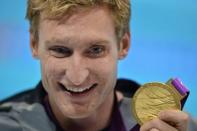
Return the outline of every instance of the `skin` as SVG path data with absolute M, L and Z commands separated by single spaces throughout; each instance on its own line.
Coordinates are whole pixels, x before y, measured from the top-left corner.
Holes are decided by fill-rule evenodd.
M 104 7 L 98 7 L 82 9 L 78 12 L 71 15 L 69 18 L 66 16 L 59 20 L 52 20 L 46 19 L 44 14 L 41 14 L 41 18 L 39 28 L 39 40 L 37 41 L 31 33 L 30 43 L 33 56 L 40 60 L 42 76 L 42 82 L 45 89 L 48 94 L 50 104 L 53 112 L 61 126 L 66 130 L 95 131 L 100 130 L 107 126 L 110 121 L 111 113 L 113 107 L 114 93 L 114 87 L 116 83 L 117 75 L 117 66 L 118 60 L 123 58 L 127 55 L 130 44 L 130 33 L 125 33 L 120 41 L 117 41 L 114 23 L 112 15 L 110 11 L 107 7 L 103 6 Z M 140 131 L 187 131 L 188 118 L 186 113 L 179 111 L 164 111 L 159 117 L 159 118 L 146 123 L 141 127 Z M 97 86 L 87 94 L 78 96 L 79 95 L 72 95 L 64 90 L 60 85 L 61 84 L 65 89 L 66 87 L 79 88 L 88 87 L 96 84 Z M 117 92 L 118 100 L 122 100 L 122 94 Z M 173 126 L 168 123 L 175 123 Z
M 80 12 L 73 14 L 67 20 L 68 16 L 59 20 L 50 20 L 45 18 L 44 14 L 42 14 L 39 29 L 39 41 L 35 40 L 31 33 L 31 47 L 33 56 L 39 59 L 41 64 L 42 78 L 43 85 L 49 97 L 49 102 L 56 117 L 62 127 L 66 130 L 74 130 L 87 131 L 100 130 L 107 126 L 110 120 L 114 97 L 114 89 L 117 77 L 117 65 L 118 59 L 121 59 L 126 56 L 129 48 L 130 40 L 130 33 L 125 33 L 120 42 L 118 42 L 116 37 L 113 17 L 110 11 L 107 7 L 93 7 L 95 8 L 84 9 L 80 9 Z M 59 85 L 60 83 L 66 87 L 78 88 L 89 87 L 97 83 L 97 85 L 90 93 L 83 95 L 72 95 L 64 90 Z M 118 43 L 120 48 L 117 47 Z
M 189 118 L 188 114 L 184 112 L 175 110 L 167 110 L 160 112 L 160 113 L 158 117 L 158 118 L 152 120 L 144 124 L 140 129 L 140 131 L 186 131 L 188 130 L 188 126 Z

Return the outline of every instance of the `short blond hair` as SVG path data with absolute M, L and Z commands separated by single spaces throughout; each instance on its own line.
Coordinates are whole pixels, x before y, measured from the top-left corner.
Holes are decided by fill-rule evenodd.
M 114 16 L 115 28 L 116 33 L 118 40 L 120 40 L 124 33 L 128 32 L 129 30 L 129 25 L 130 17 L 131 13 L 130 4 L 129 0 L 28 0 L 27 11 L 26 18 L 29 20 L 30 24 L 30 30 L 33 34 L 36 39 L 38 39 L 38 31 L 40 18 L 40 14 L 45 11 L 45 15 L 48 17 L 56 18 L 64 15 L 70 10 L 74 8 L 81 7 L 85 7 L 98 6 L 107 5 L 112 12 L 113 16 Z

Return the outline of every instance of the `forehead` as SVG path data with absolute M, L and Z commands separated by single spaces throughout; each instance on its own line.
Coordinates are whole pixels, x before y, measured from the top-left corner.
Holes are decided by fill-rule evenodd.
M 112 13 L 110 9 L 106 6 L 94 6 L 92 7 L 84 7 L 74 8 L 73 10 L 69 10 L 62 15 L 57 17 L 52 17 L 48 16 L 45 12 L 41 13 L 41 16 L 40 23 L 45 22 L 52 22 L 52 21 L 57 23 L 58 24 L 66 24 L 70 25 L 75 24 L 83 24 L 89 22 L 98 22 L 97 20 L 107 19 L 105 18 L 107 17 L 112 21 L 114 21 Z
M 112 38 L 115 36 L 115 27 L 113 18 L 112 13 L 107 7 L 94 7 L 90 8 L 81 8 L 70 14 L 66 14 L 62 17 L 58 19 L 51 19 L 47 18 L 45 14 L 41 14 L 41 18 L 39 32 L 39 36 L 44 37 L 55 37 L 53 36 L 59 37 L 63 37 L 78 38 L 89 37 L 89 39 L 96 37 L 99 37 L 104 38 L 109 37 L 110 34 Z

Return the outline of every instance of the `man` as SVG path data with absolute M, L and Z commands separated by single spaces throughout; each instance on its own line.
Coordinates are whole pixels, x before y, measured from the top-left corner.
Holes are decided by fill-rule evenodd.
M 187 131 L 189 118 L 187 114 L 181 111 L 162 111 L 158 118 L 146 123 L 140 127 L 135 121 L 130 112 L 130 98 L 125 96 L 131 96 L 139 85 L 135 83 L 125 80 L 121 80 L 117 82 L 117 63 L 119 59 L 123 59 L 127 54 L 130 46 L 130 33 L 129 29 L 130 9 L 130 5 L 129 0 L 29 0 L 28 3 L 27 17 L 30 22 L 30 44 L 33 57 L 40 60 L 41 67 L 42 81 L 38 84 L 37 88 L 17 95 L 1 102 L 2 103 L 0 117 L 0 128 L 4 131 L 62 131 L 119 131 L 133 130 L 150 131 Z M 133 88 L 132 92 L 124 92 L 125 88 L 131 84 L 130 88 Z

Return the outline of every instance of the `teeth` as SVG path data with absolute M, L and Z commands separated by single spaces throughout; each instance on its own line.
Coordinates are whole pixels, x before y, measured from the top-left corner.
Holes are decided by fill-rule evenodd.
M 86 90 L 90 89 L 92 86 L 88 86 L 90 87 L 84 87 L 78 88 L 74 87 L 76 88 L 68 87 L 65 88 L 69 91 L 76 92 L 78 92 L 76 93 L 80 92 L 78 93 L 83 92 Z
M 62 87 L 62 90 L 66 90 L 70 92 L 77 93 L 81 93 L 85 91 L 90 90 L 90 89 L 95 87 L 98 85 L 96 83 L 90 86 L 86 87 L 65 87 L 63 84 L 59 83 L 61 89 Z

